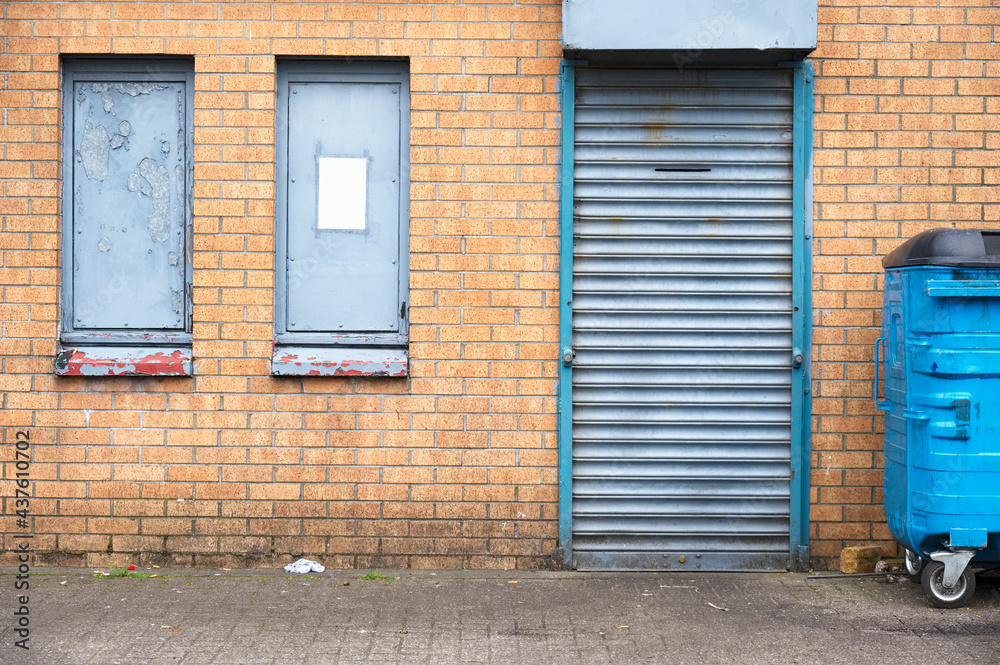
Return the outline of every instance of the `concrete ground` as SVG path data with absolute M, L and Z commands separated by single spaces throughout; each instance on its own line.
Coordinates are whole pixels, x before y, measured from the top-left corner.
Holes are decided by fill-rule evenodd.
M 39 568 L 31 569 L 29 652 L 13 647 L 14 571 L 5 567 L 0 573 L 0 663 L 58 665 L 214 665 L 384 663 L 534 663 L 582 665 L 604 663 L 759 663 L 1000 664 L 1000 577 L 979 576 L 979 587 L 968 609 L 932 609 L 919 587 L 899 578 L 870 577 L 810 579 L 803 574 L 483 572 L 459 571 L 380 571 L 390 579 L 363 579 L 364 571 L 329 570 L 321 574 L 295 575 L 275 571 L 139 570 L 159 575 L 151 579 L 94 578 L 94 570 Z

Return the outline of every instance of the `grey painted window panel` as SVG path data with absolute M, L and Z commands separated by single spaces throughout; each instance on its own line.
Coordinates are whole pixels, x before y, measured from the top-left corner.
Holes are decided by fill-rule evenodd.
M 189 61 L 98 61 L 81 59 L 66 61 L 64 109 L 65 161 L 64 166 L 63 343 L 175 343 L 189 340 L 189 304 L 187 296 L 190 272 L 187 250 L 190 180 L 190 128 L 193 68 Z
M 400 346 L 406 343 L 406 307 L 408 280 L 408 217 L 409 121 L 408 72 L 405 62 L 288 61 L 279 63 L 277 288 L 276 293 L 276 338 L 279 344 Z M 355 167 L 363 164 L 366 190 L 345 200 L 345 211 L 364 201 L 363 220 L 355 212 L 340 220 L 330 215 L 331 192 L 339 188 L 320 183 L 321 163 L 329 174 L 338 171 L 330 165 Z M 343 189 L 334 196 L 344 198 Z
M 129 84 L 76 82 L 74 98 L 73 261 L 75 328 L 184 330 L 184 181 L 185 145 L 177 140 L 184 130 L 183 83 L 153 83 L 135 97 L 115 87 Z M 102 108 L 101 96 L 109 100 Z
M 338 82 L 334 83 L 292 83 L 289 105 L 288 186 L 288 330 L 308 332 L 393 332 L 399 329 L 396 295 L 399 278 L 398 206 L 399 192 L 399 85 Z M 317 228 L 319 159 L 332 157 L 368 160 L 367 223 L 362 231 Z

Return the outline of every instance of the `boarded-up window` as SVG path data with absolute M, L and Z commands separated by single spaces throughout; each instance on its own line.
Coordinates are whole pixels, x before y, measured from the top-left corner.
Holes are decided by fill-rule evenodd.
M 67 60 L 64 79 L 64 223 L 62 305 L 62 341 L 64 348 L 85 355 L 87 345 L 99 345 L 90 354 L 109 356 L 109 347 L 132 349 L 124 354 L 173 356 L 177 346 L 190 347 L 188 234 L 189 214 L 190 137 L 193 69 L 189 61 L 117 61 Z M 122 371 L 97 373 L 147 373 L 126 358 Z
M 276 318 L 277 342 L 273 368 L 275 374 L 405 374 L 409 122 L 408 75 L 405 63 L 289 62 L 278 65 L 278 226 Z

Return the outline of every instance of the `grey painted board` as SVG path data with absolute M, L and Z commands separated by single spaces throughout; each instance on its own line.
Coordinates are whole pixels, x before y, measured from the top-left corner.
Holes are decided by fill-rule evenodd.
M 186 271 L 186 230 L 188 215 L 188 156 L 189 97 L 188 82 L 182 77 L 95 71 L 85 67 L 85 72 L 71 71 L 67 81 L 66 124 L 71 147 L 67 156 L 67 240 L 71 248 L 66 287 L 64 331 L 116 331 L 124 335 L 134 331 L 183 332 L 187 324 Z
M 293 332 L 398 331 L 401 324 L 397 297 L 399 281 L 400 94 L 399 83 L 299 82 L 290 84 L 288 156 L 288 331 Z M 332 183 L 320 183 L 319 165 L 324 158 L 354 158 L 365 171 L 366 190 L 353 192 L 362 198 L 366 212 L 363 229 L 318 228 L 318 194 Z
M 792 345 L 791 73 L 783 70 L 724 70 L 693 72 L 578 68 L 574 181 L 573 405 L 573 555 L 580 568 L 666 569 L 682 555 L 720 569 L 776 569 L 789 562 Z
M 688 64 L 704 51 L 723 49 L 750 49 L 813 50 L 817 42 L 817 1 L 813 0 L 685 0 L 666 3 L 661 0 L 563 0 L 563 45 L 569 49 L 596 50 L 636 50 L 661 49 L 682 50 L 680 64 Z

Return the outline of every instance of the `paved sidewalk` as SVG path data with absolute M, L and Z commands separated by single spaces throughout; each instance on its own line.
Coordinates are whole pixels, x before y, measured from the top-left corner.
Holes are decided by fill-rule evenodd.
M 980 576 L 978 591 L 968 609 L 946 611 L 931 608 L 917 585 L 883 578 L 808 579 L 803 574 L 602 574 L 542 572 L 382 571 L 390 580 L 363 580 L 363 571 L 332 570 L 309 576 L 262 571 L 156 570 L 156 579 L 94 579 L 92 570 L 35 568 L 31 572 L 29 653 L 13 647 L 14 572 L 0 568 L 0 663 L 54 665 L 215 665 L 383 663 L 544 663 L 548 664 L 719 663 L 868 663 L 1000 664 L 1000 578 Z

